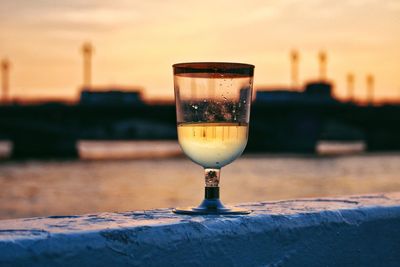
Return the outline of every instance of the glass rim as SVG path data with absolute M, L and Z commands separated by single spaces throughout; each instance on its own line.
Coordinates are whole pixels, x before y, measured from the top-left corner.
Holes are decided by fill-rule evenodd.
M 243 63 L 227 62 L 189 62 L 185 63 L 181 63 L 173 64 L 172 66 L 174 70 L 174 74 L 188 74 L 192 73 L 194 74 L 198 73 L 225 74 L 234 74 L 246 76 L 253 76 L 255 66 L 250 64 Z

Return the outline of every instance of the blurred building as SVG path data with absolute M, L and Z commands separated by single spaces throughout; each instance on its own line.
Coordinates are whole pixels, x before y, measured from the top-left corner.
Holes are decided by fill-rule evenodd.
M 132 88 L 128 89 L 124 88 L 125 89 L 110 87 L 112 88 L 103 88 L 99 89 L 93 88 L 87 89 L 89 88 L 84 88 L 81 92 L 79 104 L 84 105 L 99 105 L 104 106 L 127 105 L 134 105 L 132 106 L 145 105 L 142 99 L 141 90 L 140 88 Z
M 294 91 L 289 88 L 262 88 L 257 90 L 256 97 L 256 102 L 262 104 L 324 104 L 337 103 L 338 101 L 333 97 L 332 90 L 332 84 L 328 82 L 322 81 L 312 82 L 306 84 L 303 91 Z

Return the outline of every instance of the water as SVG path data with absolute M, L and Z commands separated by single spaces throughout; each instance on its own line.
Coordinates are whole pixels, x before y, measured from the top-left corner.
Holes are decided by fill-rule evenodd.
M 23 217 L 137 210 L 164 207 L 172 207 L 198 204 L 203 196 L 203 174 L 201 168 L 179 154 L 179 148 L 175 142 L 151 143 L 147 142 L 133 143 L 116 143 L 116 147 L 109 143 L 87 142 L 80 144 L 80 152 L 84 159 L 68 161 L 26 161 L 22 162 L 0 161 L 0 219 Z M 359 153 L 342 155 L 308 156 L 282 155 L 277 156 L 267 155 L 245 155 L 222 169 L 221 178 L 221 197 L 227 203 L 233 203 L 304 197 L 329 196 L 378 192 L 400 191 L 400 153 L 375 154 Z M 120 151 L 126 159 L 121 159 Z

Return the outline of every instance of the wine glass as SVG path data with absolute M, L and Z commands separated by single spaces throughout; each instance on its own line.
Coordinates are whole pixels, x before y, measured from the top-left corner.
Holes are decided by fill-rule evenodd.
M 241 155 L 247 145 L 253 78 L 254 66 L 249 64 L 217 62 L 199 62 L 195 63 L 181 63 L 173 65 L 174 75 L 174 84 L 177 118 L 178 141 L 183 151 L 192 161 L 202 166 L 205 171 L 205 198 L 199 207 L 176 208 L 172 211 L 179 214 L 247 214 L 251 211 L 224 206 L 219 198 L 219 185 L 221 168 L 232 162 Z

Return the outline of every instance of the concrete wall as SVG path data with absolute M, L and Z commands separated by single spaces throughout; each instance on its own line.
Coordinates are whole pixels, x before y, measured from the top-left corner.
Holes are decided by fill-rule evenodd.
M 400 266 L 400 193 L 357 196 L 336 198 L 305 199 L 243 204 L 237 206 L 255 210 L 250 216 L 204 216 L 194 217 L 173 215 L 169 209 L 120 213 L 106 213 L 77 216 L 58 216 L 0 221 L 0 266 Z

